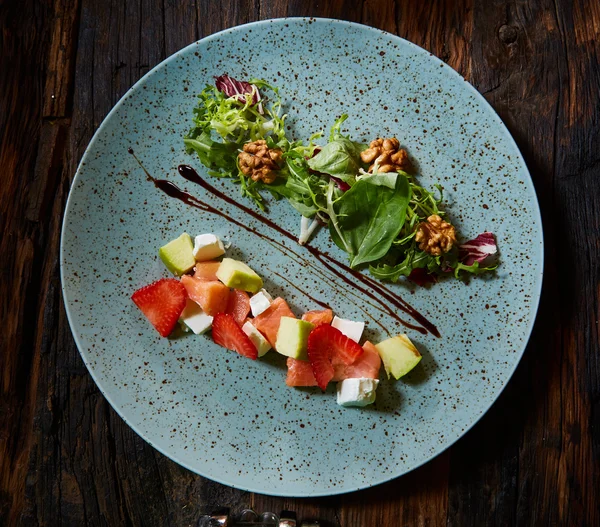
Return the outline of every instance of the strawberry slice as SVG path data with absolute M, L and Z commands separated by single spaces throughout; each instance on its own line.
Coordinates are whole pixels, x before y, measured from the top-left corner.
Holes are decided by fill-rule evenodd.
M 340 361 L 347 365 L 351 364 L 362 355 L 363 349 L 359 344 L 347 337 L 339 330 L 327 324 L 323 324 L 314 328 L 309 335 L 307 348 L 309 360 L 312 368 L 313 373 L 318 385 L 322 390 L 326 390 L 327 384 L 334 378 L 334 368 L 331 360 Z
M 134 292 L 131 298 L 146 317 L 163 337 L 167 337 L 173 330 L 186 304 L 187 296 L 185 288 L 179 280 L 171 278 L 169 279 L 161 279 Z
M 214 342 L 230 350 L 236 351 L 239 354 L 254 360 L 258 359 L 258 351 L 254 344 L 237 323 L 231 314 L 224 313 L 218 313 L 213 317 L 212 330 L 212 334 Z

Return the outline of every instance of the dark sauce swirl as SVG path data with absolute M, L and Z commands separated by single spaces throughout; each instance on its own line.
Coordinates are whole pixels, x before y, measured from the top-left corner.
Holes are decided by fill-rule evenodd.
M 382 310 L 394 319 L 407 327 L 423 333 L 429 332 L 440 338 L 440 334 L 435 325 L 428 320 L 399 296 L 371 278 L 364 275 L 316 248 L 309 245 L 304 245 L 305 249 L 309 251 L 321 264 L 328 271 L 353 288 L 359 291 L 378 304 Z M 265 240 L 277 249 L 284 253 L 291 253 L 306 265 L 310 267 L 315 267 L 314 263 L 266 234 L 248 226 L 178 187 L 173 183 L 167 180 L 154 178 L 146 169 L 130 147 L 127 152 L 133 155 L 147 177 L 159 189 L 169 196 L 177 199 L 188 205 L 218 216 L 235 225 Z M 182 177 L 191 182 L 199 185 L 214 196 L 244 212 L 276 232 L 296 243 L 296 237 L 269 219 L 235 200 L 219 190 L 199 176 L 195 169 L 188 165 L 179 165 L 178 172 Z M 407 314 L 420 325 L 416 326 L 401 318 L 393 308 L 397 309 Z M 301 290 L 306 295 L 322 307 L 327 305 L 323 302 L 316 300 L 306 292 Z

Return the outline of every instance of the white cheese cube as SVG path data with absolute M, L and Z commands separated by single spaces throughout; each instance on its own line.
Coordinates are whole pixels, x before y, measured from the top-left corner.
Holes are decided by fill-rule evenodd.
M 247 321 L 241 328 L 255 345 L 258 351 L 258 356 L 260 357 L 266 354 L 271 348 L 271 346 L 265 337 L 261 334 L 259 330 L 255 328 L 251 322 Z
M 196 334 L 202 334 L 211 328 L 213 320 L 212 316 L 206 314 L 197 303 L 189 299 L 187 299 L 186 307 L 184 309 L 180 317 L 180 321 L 192 331 Z
M 365 322 L 358 322 L 339 318 L 335 315 L 331 325 L 341 331 L 344 335 L 358 343 L 359 343 L 361 337 L 364 330 Z
M 225 252 L 224 246 L 221 240 L 215 234 L 202 234 L 195 237 L 194 244 L 193 254 L 197 262 L 212 260 L 224 254 Z
M 362 407 L 373 403 L 376 398 L 376 389 L 379 383 L 379 379 L 363 378 L 351 378 L 338 382 L 337 387 L 337 403 L 342 406 L 357 406 Z
M 250 306 L 253 317 L 255 317 L 259 315 L 263 312 L 269 307 L 273 300 L 271 296 L 268 292 L 262 289 L 250 298 Z

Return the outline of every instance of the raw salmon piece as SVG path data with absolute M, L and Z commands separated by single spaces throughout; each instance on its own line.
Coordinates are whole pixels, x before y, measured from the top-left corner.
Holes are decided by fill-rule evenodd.
M 288 370 L 286 380 L 286 385 L 298 387 L 317 386 L 317 382 L 313 374 L 311 366 L 309 362 L 302 361 L 292 358 L 287 358 L 287 364 Z
M 367 340 L 363 346 L 364 352 L 355 362 L 349 365 L 345 365 L 341 361 L 333 360 L 334 370 L 334 381 L 343 380 L 349 378 L 370 378 L 377 379 L 379 376 L 379 371 L 381 367 L 381 358 L 374 345 Z
M 327 309 L 323 310 L 316 310 L 310 311 L 306 313 L 302 316 L 302 320 L 305 320 L 312 323 L 315 327 L 324 324 L 331 324 L 333 317 L 333 313 L 331 309 Z
M 204 281 L 218 281 L 216 274 L 221 262 L 215 261 L 207 261 L 205 262 L 197 262 L 194 268 L 194 278 Z
M 225 312 L 228 304 L 230 289 L 219 281 L 203 281 L 192 277 L 188 275 L 184 275 L 181 279 L 190 299 L 199 304 L 203 311 L 207 314 L 213 316 L 217 313 Z
M 363 345 L 364 352 L 352 365 L 346 365 L 340 360 L 336 358 L 332 360 L 334 371 L 334 375 L 332 381 L 336 382 L 349 378 L 378 378 L 381 365 L 381 359 L 373 344 L 368 341 Z M 312 371 L 312 368 L 309 362 L 288 358 L 287 363 L 288 370 L 286 380 L 288 386 L 302 387 L 317 386 L 317 382 Z
M 284 299 L 277 297 L 266 310 L 252 320 L 253 325 L 265 336 L 273 348 L 275 348 L 280 322 L 281 317 L 285 316 L 286 317 L 296 318 Z
M 230 291 L 227 307 L 225 312 L 232 315 L 238 325 L 242 326 L 246 319 L 250 311 L 250 300 L 247 292 L 240 290 L 234 289 Z

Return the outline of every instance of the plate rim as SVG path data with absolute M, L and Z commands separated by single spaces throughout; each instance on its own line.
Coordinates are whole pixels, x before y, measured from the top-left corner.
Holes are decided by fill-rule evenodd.
M 530 341 L 539 309 L 544 275 L 545 253 L 544 231 L 538 197 L 530 171 L 520 149 L 508 128 L 496 111 L 480 92 L 457 71 L 428 50 L 395 34 L 364 24 L 341 19 L 317 17 L 282 17 L 260 20 L 234 26 L 206 36 L 176 51 L 153 67 L 129 88 L 106 115 L 88 143 L 80 160 L 71 184 L 62 219 L 59 254 L 59 261 L 62 299 L 70 329 L 80 356 L 97 388 L 124 423 L 153 448 L 182 467 L 209 480 L 234 488 L 249 492 L 280 497 L 324 497 L 352 493 L 386 483 L 404 476 L 430 462 L 462 439 L 489 411 L 507 387 L 520 363 Z M 505 382 L 478 416 L 450 442 L 400 474 L 386 475 L 354 488 L 331 488 L 327 490 L 303 493 L 296 493 L 258 487 L 251 488 L 231 481 L 217 474 L 208 474 L 190 466 L 185 460 L 161 447 L 156 445 L 134 426 L 104 389 L 90 364 L 86 358 L 67 298 L 67 291 L 65 275 L 65 240 L 68 218 L 75 200 L 73 191 L 80 178 L 87 160 L 100 135 L 112 117 L 131 95 L 157 71 L 167 66 L 181 54 L 201 43 L 207 43 L 229 33 L 245 29 L 290 21 L 349 25 L 364 30 L 379 32 L 412 48 L 418 52 L 429 54 L 429 59 L 445 67 L 447 73 L 461 79 L 480 104 L 487 108 L 497 120 L 499 128 L 514 149 L 527 174 L 533 197 L 532 206 L 536 222 L 539 226 L 540 257 L 538 263 L 536 287 L 532 292 L 533 298 L 530 322 L 525 329 L 527 335 L 521 350 L 516 355 L 514 365 L 507 375 Z

